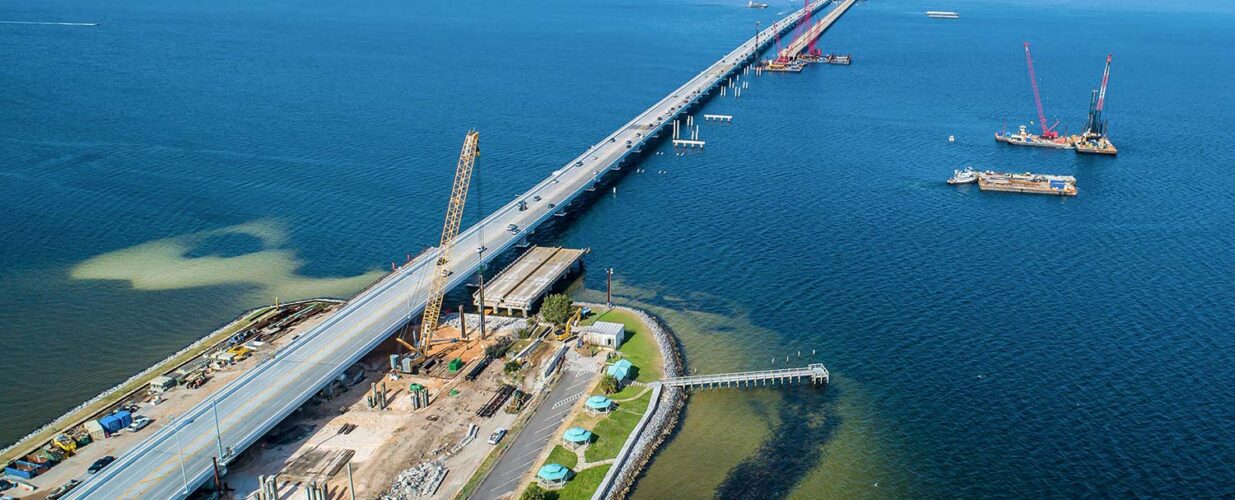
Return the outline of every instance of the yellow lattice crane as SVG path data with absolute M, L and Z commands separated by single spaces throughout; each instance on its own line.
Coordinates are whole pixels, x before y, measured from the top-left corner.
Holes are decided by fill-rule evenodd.
M 479 152 L 479 133 L 471 129 L 467 134 L 459 157 L 458 162 L 440 241 L 437 260 L 434 267 L 421 325 L 418 346 L 421 355 L 427 356 L 429 348 L 433 342 L 433 335 L 438 323 L 450 274 L 449 257 L 459 231 L 474 165 Z

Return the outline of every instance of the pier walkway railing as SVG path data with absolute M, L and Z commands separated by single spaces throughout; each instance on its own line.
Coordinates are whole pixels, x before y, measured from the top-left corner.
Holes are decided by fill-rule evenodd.
M 805 382 L 808 381 L 813 384 L 827 384 L 829 380 L 829 372 L 822 363 L 814 363 L 804 367 L 722 374 L 700 375 L 668 378 L 661 381 L 663 385 L 682 387 L 687 389 L 704 388 L 741 388 Z

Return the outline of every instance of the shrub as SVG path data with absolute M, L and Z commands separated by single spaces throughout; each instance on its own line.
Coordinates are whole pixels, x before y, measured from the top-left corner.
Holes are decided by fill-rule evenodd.
M 572 302 L 568 295 L 562 294 L 554 294 L 547 297 L 542 304 L 540 312 L 541 316 L 546 320 L 558 326 L 562 326 L 570 319 L 572 312 Z
M 614 376 L 607 374 L 602 376 L 598 387 L 606 394 L 612 394 L 620 390 L 620 383 Z

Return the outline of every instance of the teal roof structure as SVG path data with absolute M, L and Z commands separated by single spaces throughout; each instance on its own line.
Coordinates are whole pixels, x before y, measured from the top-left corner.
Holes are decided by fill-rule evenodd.
M 560 481 L 566 478 L 571 470 L 557 463 L 551 463 L 545 465 L 540 468 L 537 474 L 538 478 L 548 481 Z
M 590 441 L 592 434 L 591 432 L 580 427 L 571 427 L 564 432 L 563 437 L 564 440 L 574 443 L 585 443 Z
M 630 374 L 630 371 L 633 365 L 628 359 L 622 359 L 612 365 L 608 368 L 607 373 L 621 381 L 627 380 Z
M 606 410 L 610 408 L 612 404 L 612 400 L 607 397 L 599 395 L 595 395 L 588 398 L 586 402 L 586 406 L 593 409 Z

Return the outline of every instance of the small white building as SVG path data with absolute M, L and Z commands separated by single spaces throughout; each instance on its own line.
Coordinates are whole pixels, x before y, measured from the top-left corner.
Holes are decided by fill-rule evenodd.
M 582 340 L 587 343 L 595 345 L 611 347 L 616 349 L 624 342 L 626 334 L 624 324 L 598 321 L 593 324 L 588 326 L 577 328 Z

